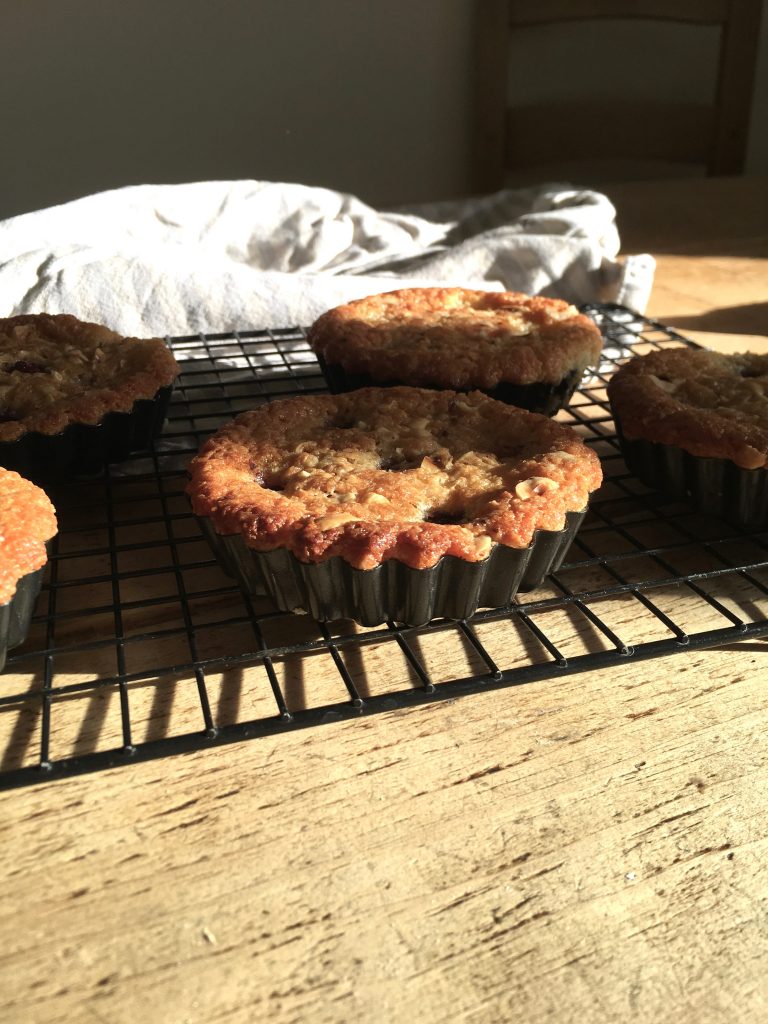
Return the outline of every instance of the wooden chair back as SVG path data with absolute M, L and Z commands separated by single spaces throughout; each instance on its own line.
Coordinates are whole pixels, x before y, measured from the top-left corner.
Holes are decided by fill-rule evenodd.
M 748 136 L 760 21 L 761 0 L 475 0 L 475 109 L 473 151 L 473 190 L 481 194 L 509 185 L 557 180 L 602 182 L 695 174 L 728 175 L 743 173 Z M 547 82 L 547 100 L 519 102 L 507 95 L 511 34 L 540 25 L 535 34 L 539 44 L 554 27 L 589 21 L 596 32 L 600 23 L 628 19 L 674 23 L 693 27 L 715 26 L 720 50 L 713 93 L 694 102 L 670 96 L 642 98 L 636 80 L 628 96 L 622 96 L 622 80 L 607 80 L 599 96 L 579 97 L 575 77 L 566 75 L 555 84 L 562 94 L 552 99 L 553 82 Z M 643 65 L 648 77 L 659 73 L 652 60 Z M 684 71 L 687 54 L 675 55 Z

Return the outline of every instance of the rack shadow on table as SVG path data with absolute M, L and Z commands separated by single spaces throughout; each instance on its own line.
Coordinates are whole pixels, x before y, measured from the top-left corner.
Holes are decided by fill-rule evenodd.
M 61 525 L 28 641 L 11 655 L 0 683 L 0 786 L 11 787 L 493 689 L 634 661 L 768 635 L 768 531 L 745 532 L 654 492 L 628 474 L 621 458 L 604 388 L 616 365 L 633 353 L 691 342 L 667 327 L 617 306 L 590 306 L 605 336 L 604 360 L 558 419 L 575 427 L 602 458 L 606 479 L 561 569 L 534 592 L 522 595 L 508 608 L 481 611 L 467 622 L 437 621 L 424 628 L 400 628 L 394 623 L 368 630 L 345 620 L 327 624 L 276 611 L 266 599 L 252 599 L 224 574 L 205 543 L 184 495 L 187 462 L 204 437 L 237 412 L 280 396 L 324 392 L 326 383 L 300 329 L 170 339 L 183 368 L 164 433 L 151 452 L 140 453 L 96 478 L 52 492 Z

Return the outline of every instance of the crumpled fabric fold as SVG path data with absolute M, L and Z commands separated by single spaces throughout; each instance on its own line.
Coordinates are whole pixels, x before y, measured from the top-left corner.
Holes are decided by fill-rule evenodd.
M 563 298 L 573 303 L 620 302 L 642 313 L 652 288 L 654 265 L 650 256 L 618 257 L 620 243 L 612 203 L 601 193 L 556 184 L 533 189 L 507 190 L 489 196 L 379 211 L 352 195 L 302 184 L 244 181 L 132 186 L 92 195 L 59 206 L 0 221 L 0 306 L 4 314 L 62 311 L 105 324 L 126 335 L 178 335 L 307 325 L 330 306 L 372 293 L 412 285 L 445 285 L 512 290 Z

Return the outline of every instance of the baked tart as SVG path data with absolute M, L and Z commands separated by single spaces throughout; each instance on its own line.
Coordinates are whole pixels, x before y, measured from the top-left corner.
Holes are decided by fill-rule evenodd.
M 190 465 L 189 498 L 205 533 L 224 566 L 254 593 L 268 594 L 282 610 L 306 611 L 318 619 L 352 618 L 367 626 L 391 620 L 417 626 L 435 617 L 466 618 L 480 606 L 497 607 L 509 603 L 519 588 L 532 588 L 561 563 L 602 475 L 598 459 L 573 430 L 549 419 L 491 399 L 484 394 L 394 387 L 361 389 L 338 395 L 299 396 L 266 404 L 238 416 L 207 441 Z
M 52 504 L 43 490 L 14 472 L 0 468 L 0 670 L 4 669 L 8 650 L 20 644 L 26 637 L 47 560 L 46 543 L 55 535 L 57 528 L 56 516 Z
M 70 315 L 29 314 L 0 319 L 0 464 L 35 478 L 97 472 L 108 462 L 124 459 L 130 451 L 146 447 L 162 428 L 178 366 L 163 340 L 126 338 L 103 326 L 81 321 Z
M 748 527 L 768 526 L 768 356 L 753 353 L 725 354 L 681 346 L 634 357 L 618 370 L 608 385 L 608 394 L 624 458 L 630 471 L 649 486 L 687 501 L 700 509 Z
M 407 288 L 356 300 L 327 311 L 310 328 L 307 335 L 333 393 L 371 385 L 403 385 L 464 391 L 479 390 L 498 400 L 550 416 L 567 405 L 586 368 L 599 362 L 603 338 L 594 322 L 565 301 L 510 292 L 493 292 L 454 288 Z

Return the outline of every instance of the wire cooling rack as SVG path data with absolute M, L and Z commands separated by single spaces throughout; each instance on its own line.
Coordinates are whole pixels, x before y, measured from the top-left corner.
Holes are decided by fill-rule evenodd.
M 93 478 L 50 493 L 60 518 L 60 532 L 53 544 L 47 577 L 27 642 L 11 654 L 0 682 L 0 786 L 15 786 L 510 685 L 768 635 L 768 531 L 745 532 L 649 490 L 625 471 L 604 390 L 611 372 L 631 354 L 690 342 L 671 329 L 616 306 L 593 306 L 588 308 L 606 337 L 603 361 L 558 419 L 572 425 L 601 456 L 606 479 L 560 571 L 507 608 L 481 611 L 468 622 L 437 621 L 422 628 L 362 628 L 346 620 L 321 625 L 308 618 L 279 612 L 264 599 L 252 599 L 224 574 L 204 541 L 184 495 L 186 465 L 202 440 L 223 422 L 254 404 L 290 394 L 324 392 L 325 381 L 300 329 L 170 339 L 182 367 L 164 434 L 154 447 Z

